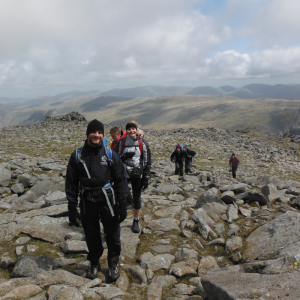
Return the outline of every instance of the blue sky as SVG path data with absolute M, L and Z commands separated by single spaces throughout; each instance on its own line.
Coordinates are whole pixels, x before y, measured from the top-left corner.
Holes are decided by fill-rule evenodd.
M 194 5 L 194 9 L 199 10 L 202 14 L 207 15 L 212 15 L 217 14 L 223 11 L 226 7 L 226 1 L 224 0 L 214 0 L 208 1 L 202 0 L 204 1 L 196 1 Z
M 103 90 L 150 85 L 166 85 L 212 86 L 231 85 L 237 87 L 256 82 L 269 84 L 288 83 L 300 84 L 300 1 L 290 0 L 212 0 L 142 0 L 64 0 L 41 1 L 37 0 L 0 0 L 0 97 L 31 97 L 38 94 L 51 95 L 72 90 Z

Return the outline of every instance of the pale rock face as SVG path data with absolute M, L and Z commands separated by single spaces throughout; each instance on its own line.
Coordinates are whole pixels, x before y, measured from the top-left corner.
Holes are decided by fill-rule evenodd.
M 199 264 L 198 267 L 198 276 L 200 276 L 200 277 L 206 274 L 208 271 L 216 269 L 219 269 L 219 267 L 214 257 L 210 256 L 208 256 L 201 259 Z
M 9 184 L 11 180 L 11 174 L 12 176 L 11 170 L 8 169 L 4 166 L 6 165 L 1 164 L 0 167 L 0 187 L 7 187 Z

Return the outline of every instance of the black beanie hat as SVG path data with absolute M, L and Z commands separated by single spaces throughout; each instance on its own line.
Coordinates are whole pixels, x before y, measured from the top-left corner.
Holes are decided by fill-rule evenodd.
M 104 136 L 104 126 L 101 122 L 96 119 L 93 120 L 88 124 L 86 133 L 88 138 L 90 133 L 97 131 L 97 130 L 102 132 Z
M 232 156 L 235 156 L 235 153 L 232 153 Z
M 133 127 L 133 128 L 137 129 L 137 125 L 134 123 L 127 123 L 126 126 L 126 130 L 128 130 L 128 129 Z

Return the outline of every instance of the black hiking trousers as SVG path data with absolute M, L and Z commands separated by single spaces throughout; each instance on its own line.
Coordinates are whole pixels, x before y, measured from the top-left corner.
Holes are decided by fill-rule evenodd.
M 192 173 L 191 168 L 192 161 L 187 161 L 186 159 L 185 164 L 185 174 Z
M 126 201 L 127 201 L 127 205 L 133 205 L 133 198 L 129 188 L 128 186 L 128 193 Z
M 238 168 L 239 167 L 232 167 L 232 177 L 235 178 L 236 178 L 236 172 Z
M 100 226 L 99 219 L 100 219 L 104 229 L 104 235 L 108 250 L 107 258 L 109 267 L 114 267 L 118 265 L 120 253 L 121 253 L 120 228 L 119 221 L 119 215 L 115 213 L 115 217 L 112 217 L 111 213 L 105 201 L 98 202 L 86 201 L 84 202 L 85 208 L 85 213 L 83 213 L 82 204 L 80 202 L 80 210 L 82 219 L 82 223 L 86 238 L 86 241 L 89 252 L 87 258 L 90 262 L 94 263 L 98 263 L 100 258 L 103 253 L 103 248 L 101 236 L 100 231 Z
M 141 196 L 143 179 L 141 178 L 130 178 L 129 181 L 131 183 L 132 189 L 132 194 L 133 208 L 137 210 L 141 209 Z
M 178 175 L 183 176 L 183 161 L 181 160 L 176 160 L 175 163 L 175 175 Z

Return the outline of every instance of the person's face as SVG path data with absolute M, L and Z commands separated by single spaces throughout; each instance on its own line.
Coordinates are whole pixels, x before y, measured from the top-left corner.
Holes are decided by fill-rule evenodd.
M 103 138 L 103 134 L 102 131 L 98 130 L 94 132 L 91 132 L 88 136 L 87 140 L 89 145 L 93 146 L 97 146 L 101 143 Z
M 120 133 L 116 133 L 118 134 L 111 134 L 112 139 L 114 140 L 118 140 L 120 137 L 121 136 Z
M 181 150 L 181 148 L 176 148 L 179 153 Z
M 130 128 L 126 130 L 127 135 L 131 137 L 132 139 L 136 139 L 136 135 L 137 129 L 133 127 Z

